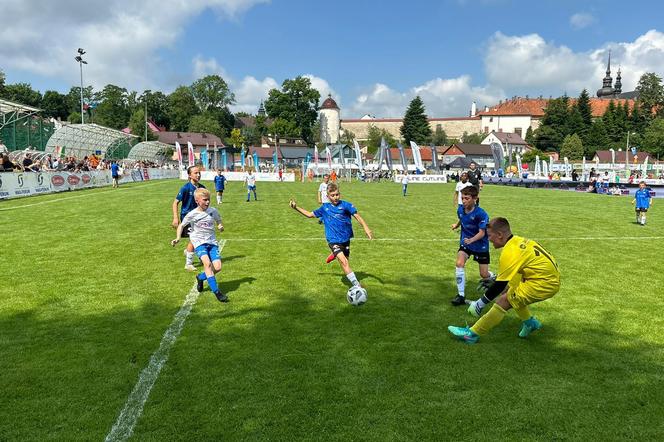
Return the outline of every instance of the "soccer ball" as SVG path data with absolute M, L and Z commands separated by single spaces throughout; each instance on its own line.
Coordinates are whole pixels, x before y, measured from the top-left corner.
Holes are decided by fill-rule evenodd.
M 353 286 L 348 290 L 347 295 L 347 299 L 350 304 L 357 306 L 364 304 L 367 300 L 367 292 L 363 287 Z

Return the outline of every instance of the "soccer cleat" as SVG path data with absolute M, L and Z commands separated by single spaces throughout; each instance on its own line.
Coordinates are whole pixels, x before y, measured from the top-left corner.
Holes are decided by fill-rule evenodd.
M 190 271 L 197 271 L 193 264 L 186 264 L 184 267 L 185 270 Z
M 479 307 L 479 305 L 477 301 L 471 301 L 467 310 L 469 314 L 475 317 L 480 317 L 482 310 L 483 309 Z
M 457 306 L 464 305 L 466 302 L 465 297 L 460 295 L 456 295 L 451 301 L 451 304 L 455 306 Z
M 336 256 L 334 254 L 330 254 L 326 259 L 326 264 L 328 264 L 335 260 Z
M 229 302 L 229 300 L 227 296 L 223 293 L 220 291 L 218 291 L 214 293 L 218 301 L 221 302 L 226 303 L 224 302 Z
M 542 328 L 542 324 L 534 316 L 523 322 L 520 330 L 518 336 L 521 338 L 526 338 L 534 331 L 538 330 Z
M 197 277 L 196 279 L 197 285 L 197 290 L 199 293 L 203 291 L 204 289 L 204 281 L 202 280 Z
M 468 344 L 475 344 L 479 339 L 479 335 L 478 335 L 471 331 L 469 327 L 464 327 L 448 326 L 448 331 L 457 338 L 461 340 Z

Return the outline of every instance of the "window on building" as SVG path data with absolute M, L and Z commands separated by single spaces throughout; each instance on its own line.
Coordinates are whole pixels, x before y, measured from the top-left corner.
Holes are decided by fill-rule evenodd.
M 489 120 L 489 122 L 493 122 L 493 117 L 490 117 Z
M 521 138 L 522 134 L 522 128 L 517 127 L 517 128 L 514 129 L 514 132 L 520 136 Z
M 484 128 L 484 133 L 488 133 L 489 132 L 489 128 L 490 127 L 486 126 Z

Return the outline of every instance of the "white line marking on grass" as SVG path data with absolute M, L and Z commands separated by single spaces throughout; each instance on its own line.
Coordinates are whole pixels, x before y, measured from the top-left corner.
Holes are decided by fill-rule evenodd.
M 182 330 L 185 322 L 200 295 L 195 284 L 187 295 L 183 304 L 176 314 L 163 336 L 158 349 L 152 354 L 148 366 L 140 373 L 139 378 L 128 398 L 114 425 L 106 437 L 104 441 L 126 441 L 132 434 L 135 426 L 142 413 L 145 404 L 162 368 L 167 361 L 171 349 Z M 225 245 L 226 240 L 220 240 L 219 245 L 220 252 Z
M 589 236 L 587 237 L 538 237 L 537 240 L 550 241 L 568 241 L 572 240 L 587 241 L 603 240 L 608 241 L 635 240 L 659 240 L 664 239 L 664 236 Z M 265 241 L 269 242 L 274 241 L 325 241 L 325 237 L 311 237 L 305 238 L 291 237 L 293 238 L 286 237 L 282 238 L 226 238 L 230 241 L 245 241 L 249 242 L 254 241 Z M 458 242 L 459 238 L 374 238 L 373 241 L 408 242 Z M 353 241 L 369 241 L 369 238 L 353 238 Z
M 88 193 L 77 195 L 60 198 L 57 198 L 45 201 L 17 206 L 10 207 L 0 208 L 0 211 L 5 211 L 36 206 L 50 203 L 79 198 L 97 195 L 110 192 L 118 192 L 151 186 L 152 185 L 161 184 L 169 180 L 161 180 L 157 182 L 153 182 L 146 184 L 141 184 L 129 187 L 129 188 L 122 187 L 118 189 L 111 189 L 105 190 L 98 192 Z M 79 189 L 82 190 L 92 190 L 90 189 Z

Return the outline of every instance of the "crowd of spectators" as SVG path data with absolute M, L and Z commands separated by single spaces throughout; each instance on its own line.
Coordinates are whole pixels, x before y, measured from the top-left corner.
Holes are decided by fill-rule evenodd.
M 47 172 L 51 171 L 84 172 L 99 170 L 106 170 L 110 169 L 113 160 L 105 159 L 95 155 L 91 155 L 85 156 L 81 159 L 74 156 L 66 156 L 62 158 L 49 154 L 47 155 L 40 155 L 41 159 L 36 159 L 36 152 L 26 152 L 20 156 L 18 160 L 14 163 L 10 158 L 7 152 L 0 154 L 0 172 Z M 137 161 L 123 160 L 117 161 L 123 169 L 160 168 L 174 168 L 173 164 L 160 164 L 153 161 L 141 160 Z

